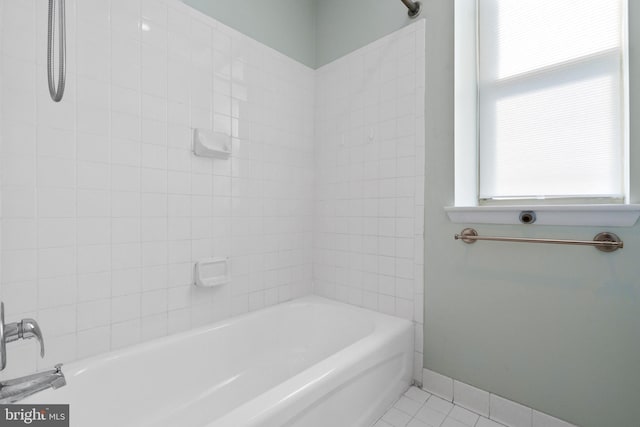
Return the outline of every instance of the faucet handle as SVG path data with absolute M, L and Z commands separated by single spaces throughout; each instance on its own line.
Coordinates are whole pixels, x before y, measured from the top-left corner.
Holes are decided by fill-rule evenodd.
M 43 338 L 41 330 L 37 322 L 32 318 L 23 319 L 19 322 L 5 324 L 4 319 L 4 303 L 0 301 L 0 371 L 6 368 L 6 343 L 12 342 L 21 339 L 25 339 L 36 338 L 40 344 L 40 353 L 41 357 L 44 357 L 45 351 Z
M 25 339 L 36 338 L 40 344 L 40 351 L 41 357 L 44 357 L 44 344 L 41 330 L 38 324 L 34 319 L 27 318 L 20 321 L 4 325 L 4 340 L 6 344 L 20 339 Z
M 45 350 L 43 338 L 41 330 L 36 320 L 29 318 L 20 321 L 18 325 L 19 334 L 18 338 L 27 339 L 36 338 L 40 344 L 40 352 L 41 358 L 44 358 Z

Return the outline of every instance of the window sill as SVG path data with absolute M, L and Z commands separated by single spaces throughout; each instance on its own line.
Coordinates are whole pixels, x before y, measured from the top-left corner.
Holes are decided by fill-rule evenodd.
M 598 226 L 627 227 L 634 226 L 640 216 L 640 204 L 630 205 L 541 205 L 519 206 L 496 206 L 444 207 L 450 220 L 454 223 L 477 224 L 521 224 L 519 216 L 522 211 L 534 211 L 536 215 L 535 225 Z

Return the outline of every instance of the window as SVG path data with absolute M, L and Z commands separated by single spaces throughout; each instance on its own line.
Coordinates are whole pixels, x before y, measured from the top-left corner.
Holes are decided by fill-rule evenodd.
M 625 45 L 622 0 L 478 0 L 478 48 L 479 196 L 482 201 L 508 199 L 587 199 L 624 200 L 625 186 L 624 148 L 625 144 L 623 49 Z
M 510 205 L 629 204 L 628 127 L 627 0 L 456 0 L 455 46 L 456 80 L 456 206 Z

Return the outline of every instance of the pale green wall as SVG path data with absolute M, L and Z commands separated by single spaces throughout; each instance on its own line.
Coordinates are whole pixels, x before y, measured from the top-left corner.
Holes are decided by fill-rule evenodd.
M 484 235 L 522 236 L 589 239 L 603 229 L 577 227 L 495 226 L 450 223 L 442 209 L 454 201 L 453 93 L 453 0 L 427 0 L 425 12 L 427 19 L 426 144 L 425 257 L 425 367 L 586 427 L 640 426 L 640 226 L 613 229 L 624 241 L 626 248 L 611 255 L 590 248 L 481 242 L 471 246 L 453 240 L 453 235 L 466 226 L 474 226 Z M 640 203 L 640 123 L 637 112 L 640 101 L 640 80 L 634 78 L 640 69 L 640 25 L 632 29 L 632 133 L 634 201 Z M 640 22 L 640 4 L 631 2 L 633 22 Z
M 183 0 L 183 2 L 231 27 L 277 50 L 310 67 L 315 68 L 315 11 L 314 0 Z
M 316 63 L 319 67 L 328 63 L 373 41 L 397 30 L 415 21 L 408 17 L 406 7 L 398 0 L 316 0 L 316 6 L 317 16 Z

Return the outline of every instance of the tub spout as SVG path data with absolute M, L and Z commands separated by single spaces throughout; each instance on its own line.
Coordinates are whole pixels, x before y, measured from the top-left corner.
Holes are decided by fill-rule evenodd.
M 62 387 L 67 383 L 61 368 L 63 364 L 57 364 L 55 369 L 26 376 L 6 381 L 0 382 L 0 403 L 4 404 L 17 402 L 31 395 L 50 388 L 55 389 Z

